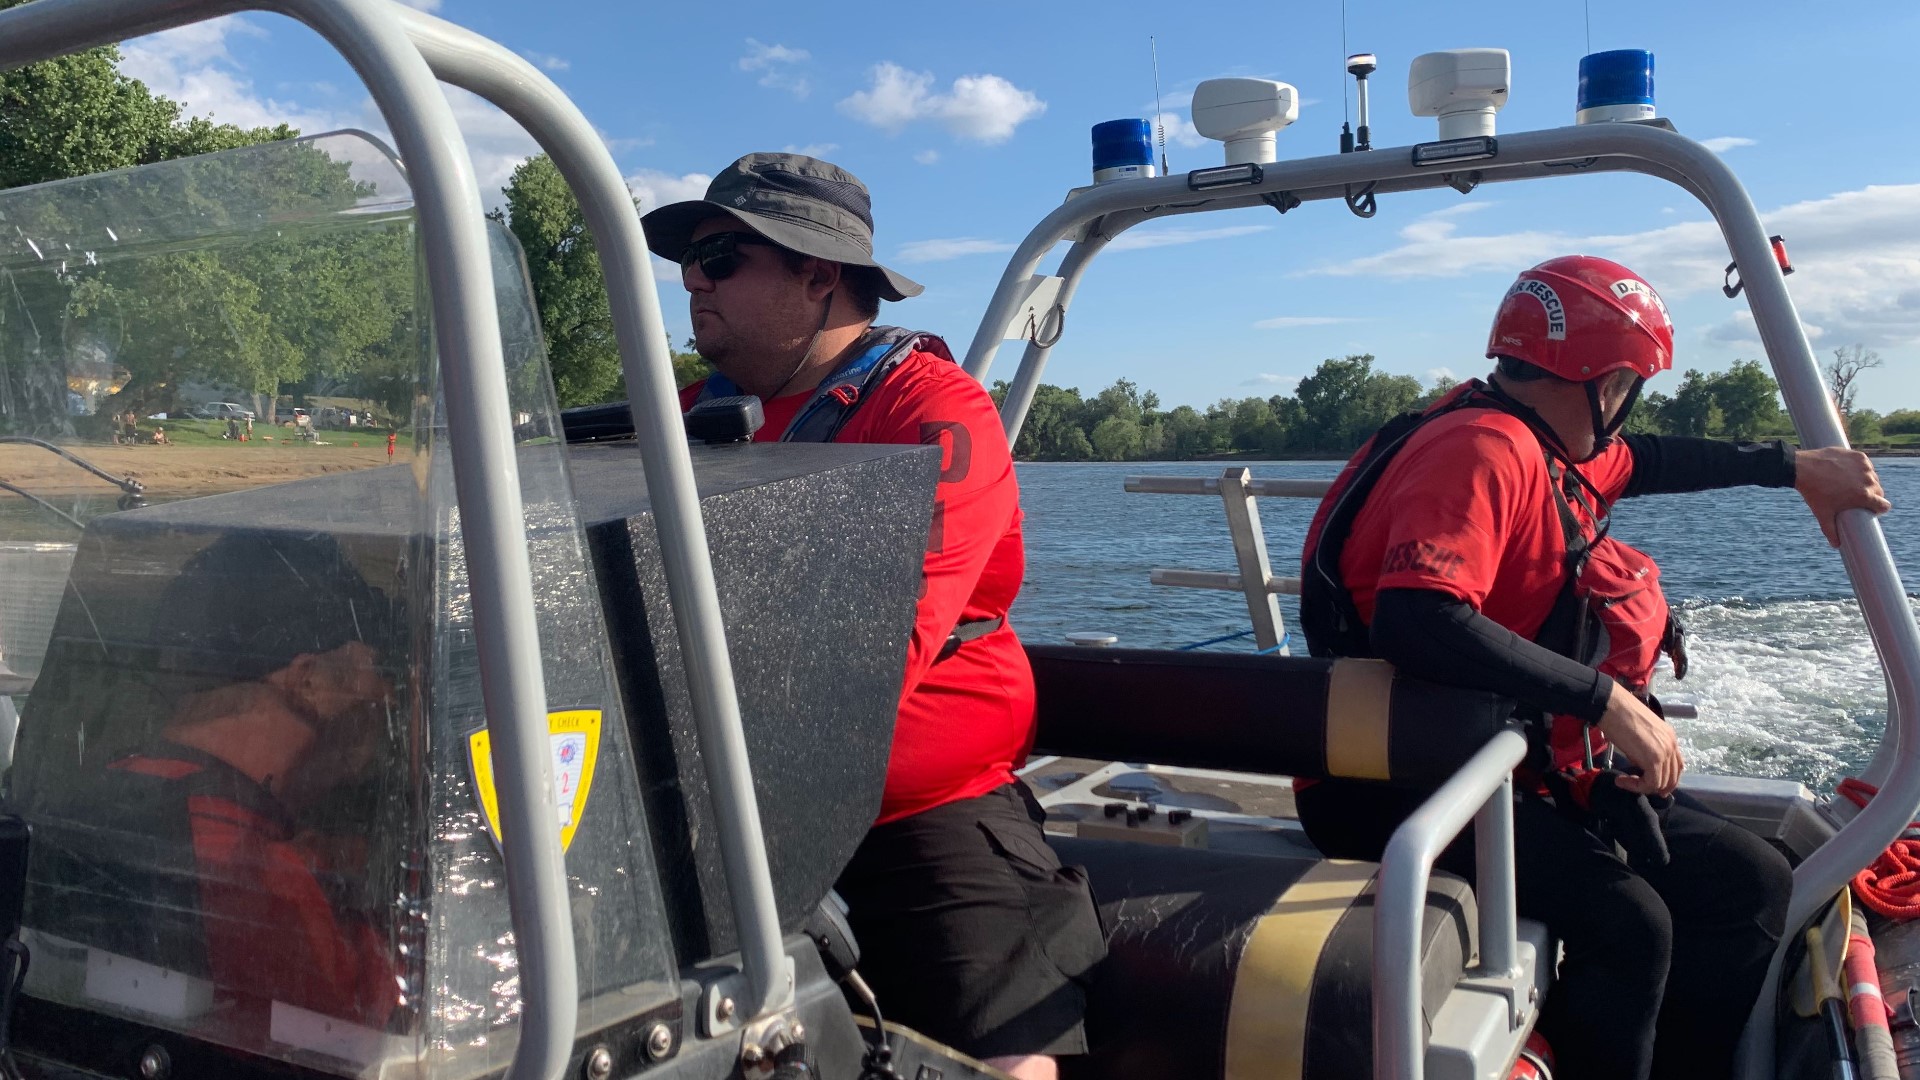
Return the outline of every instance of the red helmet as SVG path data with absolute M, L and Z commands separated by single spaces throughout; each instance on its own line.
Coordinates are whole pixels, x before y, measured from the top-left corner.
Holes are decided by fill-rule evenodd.
M 1646 280 L 1620 264 L 1593 256 L 1576 255 L 1551 259 L 1521 273 L 1503 298 L 1494 320 L 1488 344 L 1488 358 L 1504 356 L 1530 363 L 1566 380 L 1584 383 L 1620 369 L 1631 369 L 1644 378 L 1672 368 L 1673 326 L 1664 302 Z

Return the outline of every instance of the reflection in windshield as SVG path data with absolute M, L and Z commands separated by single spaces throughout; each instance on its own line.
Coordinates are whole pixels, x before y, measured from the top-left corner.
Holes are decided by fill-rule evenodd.
M 0 741 L 13 703 L 22 705 L 6 804 L 35 828 L 23 935 L 33 949 L 29 996 L 336 1074 L 469 1078 L 510 1061 L 522 1008 L 501 855 L 488 826 L 487 728 L 463 546 L 407 190 L 392 160 L 364 137 L 344 135 L 250 148 L 0 194 L 0 435 L 33 435 L 144 486 L 152 505 L 123 510 L 112 484 L 41 447 L 0 442 L 0 474 L 81 520 L 84 530 L 0 491 L 0 662 L 23 674 L 0 684 Z M 561 445 L 528 433 L 517 449 L 557 765 L 569 784 L 564 841 L 584 1030 L 597 1030 L 678 999 L 627 725 Z M 526 432 L 558 430 L 551 378 L 519 250 L 502 225 L 488 224 L 511 406 Z
M 189 559 L 163 592 L 151 641 L 169 676 L 155 696 L 157 726 L 130 717 L 110 734 L 136 747 L 64 780 L 43 802 L 40 841 L 51 857 L 41 878 L 39 929 L 138 961 L 198 974 L 222 988 L 384 1030 L 406 998 L 397 992 L 395 932 L 374 868 L 391 863 L 391 853 L 372 850 L 367 818 L 341 809 L 395 786 L 380 774 L 396 759 L 393 706 L 404 672 L 396 663 L 395 612 L 391 599 L 368 584 L 330 537 L 254 532 L 224 535 Z M 101 880 L 151 882 L 161 895 L 183 897 L 178 940 L 131 934 L 121 889 L 100 889 Z M 241 598 L 264 595 L 294 599 L 289 617 L 261 622 Z

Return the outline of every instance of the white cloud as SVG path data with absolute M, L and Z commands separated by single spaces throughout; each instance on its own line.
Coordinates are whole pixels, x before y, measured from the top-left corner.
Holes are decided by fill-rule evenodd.
M 914 153 L 913 158 L 918 164 L 929 166 L 936 164 L 940 159 L 939 151 L 933 149 L 928 149 Z
M 509 116 L 483 99 L 463 89 L 442 84 L 448 103 L 467 144 L 476 179 L 483 195 L 490 206 L 502 201 L 500 190 L 509 180 L 514 169 L 539 151 L 537 143 Z
M 1190 226 L 1140 227 L 1122 234 L 1107 246 L 1110 251 L 1139 250 L 1204 242 L 1253 234 L 1268 231 L 1271 226 L 1261 225 L 1247 225 L 1210 228 L 1202 228 Z
M 1801 317 L 1832 340 L 1863 343 L 1876 348 L 1920 343 L 1920 184 L 1873 186 L 1791 204 L 1763 214 L 1767 230 L 1784 235 L 1798 271 L 1787 282 Z M 1481 271 L 1506 273 L 1555 255 L 1583 250 L 1615 259 L 1639 271 L 1671 300 L 1718 291 L 1729 256 L 1718 226 L 1710 221 L 1684 222 L 1632 234 L 1590 235 L 1537 231 L 1461 236 L 1450 212 L 1428 215 L 1401 230 L 1402 245 L 1344 263 L 1324 264 L 1302 274 L 1361 275 L 1401 278 L 1450 278 Z M 1722 335 L 1738 334 L 1738 327 L 1721 326 L 1708 333 Z
M 839 144 L 833 143 L 813 143 L 801 145 L 789 144 L 783 147 L 783 152 L 818 158 L 824 158 L 839 148 Z
M 528 50 L 523 50 L 522 55 L 543 69 L 549 71 L 567 71 L 570 67 L 570 61 L 556 55 Z
M 1730 136 L 1724 136 L 1701 140 L 1701 145 L 1717 154 L 1722 154 L 1731 149 L 1756 145 L 1756 140 L 1750 138 Z
M 1731 318 L 1708 329 L 1704 336 L 1706 340 L 1716 344 L 1760 348 L 1762 344 L 1750 310 L 1742 308 L 1735 311 Z M 1810 343 L 1815 346 L 1817 352 L 1822 338 L 1827 336 L 1825 327 L 1807 322 L 1803 318 L 1802 327 Z
M 967 237 L 924 240 L 909 242 L 900 246 L 898 258 L 902 263 L 921 263 L 943 261 L 973 255 L 1011 252 L 1016 247 L 1014 243 Z
M 841 112 L 893 134 L 915 121 L 937 121 L 956 137 L 990 144 L 1007 141 L 1019 125 L 1044 113 L 1047 104 L 1030 91 L 1022 90 L 998 75 L 967 75 L 956 78 L 946 92 L 935 92 L 933 73 L 910 71 L 888 60 L 873 67 L 871 86 L 840 101 Z
M 1453 382 L 1459 382 L 1459 376 L 1449 367 L 1441 366 L 1428 369 L 1425 374 L 1429 383 L 1437 382 L 1443 379 Z
M 241 16 L 228 16 L 132 40 L 122 47 L 122 72 L 146 84 L 150 90 L 182 104 L 185 114 L 249 128 L 291 124 L 307 135 L 354 124 L 355 117 L 262 96 L 241 71 L 228 46 L 231 39 L 265 37 L 268 32 Z
M 1344 317 L 1304 316 L 1284 316 L 1260 320 L 1252 324 L 1256 329 L 1283 329 L 1331 325 L 1354 322 L 1358 320 Z
M 810 53 L 804 49 L 798 49 L 778 44 L 765 44 L 749 37 L 746 41 L 748 52 L 737 62 L 742 71 L 762 70 L 779 65 L 804 62 L 810 59 Z
M 1259 373 L 1241 382 L 1240 386 L 1271 388 L 1277 389 L 1282 394 L 1292 394 L 1302 379 L 1301 375 L 1288 375 L 1272 373 Z
M 625 178 L 626 184 L 639 201 L 642 213 L 666 204 L 703 197 L 712 177 L 706 174 L 688 173 L 679 176 L 653 169 L 643 168 Z
M 1159 112 L 1150 120 L 1157 147 L 1159 138 L 1163 131 L 1167 144 L 1192 149 L 1202 148 L 1212 142 L 1200 134 L 1186 115 L 1169 112 Z
M 287 123 L 306 136 L 344 128 L 362 128 L 391 144 L 388 128 L 369 98 L 350 108 L 328 108 L 267 96 L 246 76 L 228 45 L 238 38 L 268 37 L 268 31 L 243 17 L 230 16 L 136 39 L 123 47 L 122 70 L 158 93 L 181 103 L 186 114 L 250 128 Z M 538 149 L 533 140 L 508 116 L 467 91 L 443 86 L 455 118 L 467 142 L 478 186 L 489 205 L 499 204 L 501 188 L 518 165 Z M 323 98 L 331 96 L 330 89 L 314 84 L 303 88 Z M 432 10 L 438 3 L 414 2 L 421 10 Z
M 809 95 L 812 87 L 810 81 L 794 69 L 811 59 L 809 51 L 778 44 L 766 44 L 749 37 L 746 41 L 747 51 L 737 62 L 740 70 L 748 72 L 760 72 L 759 86 L 783 90 L 803 99 Z

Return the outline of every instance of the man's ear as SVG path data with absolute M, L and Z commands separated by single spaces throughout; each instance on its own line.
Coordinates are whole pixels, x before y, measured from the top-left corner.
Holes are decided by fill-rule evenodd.
M 840 263 L 814 257 L 810 257 L 805 272 L 807 295 L 810 300 L 821 300 L 835 292 L 841 280 L 844 268 Z

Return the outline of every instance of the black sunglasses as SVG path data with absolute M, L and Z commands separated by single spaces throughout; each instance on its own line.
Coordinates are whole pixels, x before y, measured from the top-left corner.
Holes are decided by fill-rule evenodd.
M 743 257 L 737 249 L 742 245 L 773 246 L 771 242 L 751 232 L 734 231 L 713 234 L 689 243 L 682 253 L 679 260 L 683 275 L 697 264 L 708 281 L 718 282 L 731 276 L 739 267 Z

